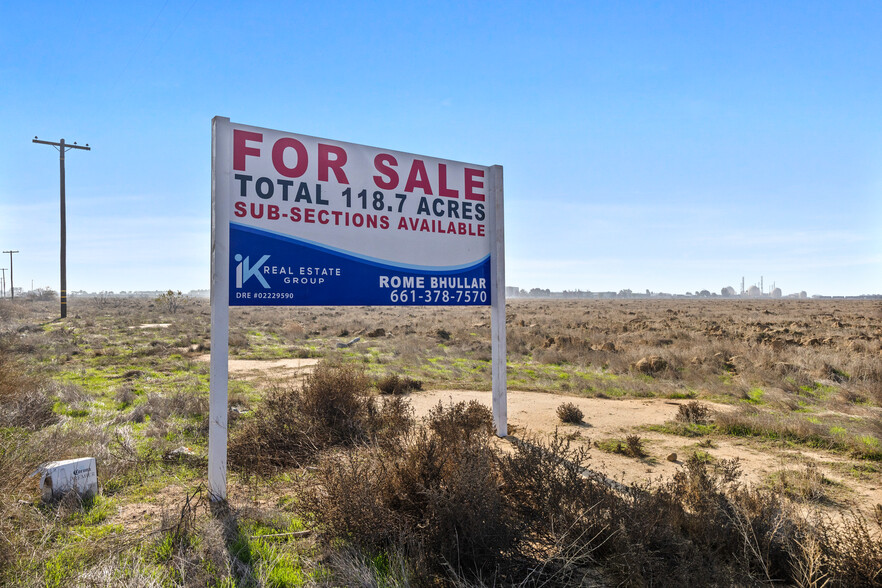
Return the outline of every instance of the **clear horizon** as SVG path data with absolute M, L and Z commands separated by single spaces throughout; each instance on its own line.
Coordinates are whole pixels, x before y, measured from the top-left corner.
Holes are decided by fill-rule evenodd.
M 882 294 L 882 77 L 877 57 L 882 54 L 882 5 L 867 2 L 694 5 L 689 3 L 424 4 L 388 2 L 361 6 L 346 3 L 213 5 L 196 0 L 155 5 L 107 5 L 98 10 L 82 1 L 0 7 L 0 74 L 3 80 L 0 168 L 0 250 L 14 249 L 15 285 L 59 290 L 58 152 L 31 139 L 88 143 L 93 150 L 66 154 L 68 291 L 207 290 L 210 256 L 210 122 L 216 114 L 246 124 L 505 168 L 506 285 L 528 289 L 685 293 L 758 283 L 775 284 L 786 294 L 848 296 Z M 0 267 L 9 267 L 8 254 L 0 254 Z

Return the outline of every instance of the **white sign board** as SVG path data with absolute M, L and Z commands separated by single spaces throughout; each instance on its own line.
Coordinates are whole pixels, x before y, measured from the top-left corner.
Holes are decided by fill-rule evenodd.
M 211 429 L 209 439 L 209 490 L 216 499 L 225 497 L 226 449 L 226 398 L 229 306 L 286 305 L 491 305 L 494 417 L 498 435 L 506 435 L 503 194 L 501 166 L 483 166 L 233 123 L 226 118 L 214 117 L 212 137 L 212 300 Z

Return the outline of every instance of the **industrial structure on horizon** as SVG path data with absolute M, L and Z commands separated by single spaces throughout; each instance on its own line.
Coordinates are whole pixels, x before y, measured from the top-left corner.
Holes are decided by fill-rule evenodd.
M 506 298 L 513 298 L 618 298 L 740 298 L 805 299 L 809 297 L 806 291 L 784 295 L 781 289 L 773 282 L 770 288 L 766 292 L 763 275 L 759 282 L 746 287 L 745 278 L 742 276 L 740 292 L 729 286 L 722 288 L 719 294 L 705 290 L 677 294 L 662 292 L 652 292 L 647 289 L 645 293 L 637 292 L 628 289 L 617 291 L 595 292 L 582 290 L 553 292 L 549 289 L 533 288 L 528 291 L 514 286 L 506 286 Z

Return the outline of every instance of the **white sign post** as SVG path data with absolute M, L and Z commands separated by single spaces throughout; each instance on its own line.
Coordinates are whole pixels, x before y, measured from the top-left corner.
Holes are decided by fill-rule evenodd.
M 226 499 L 227 409 L 229 306 L 284 305 L 462 305 L 491 307 L 493 413 L 497 435 L 507 436 L 503 195 L 502 166 L 482 166 L 232 123 L 227 118 L 215 117 L 212 122 L 212 231 L 209 468 L 209 492 L 213 500 Z

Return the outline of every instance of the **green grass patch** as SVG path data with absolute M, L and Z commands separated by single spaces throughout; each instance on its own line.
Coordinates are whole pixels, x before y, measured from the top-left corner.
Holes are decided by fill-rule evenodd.
M 274 588 L 285 588 L 303 586 L 310 580 L 310 575 L 303 569 L 300 555 L 295 542 L 295 533 L 304 527 L 299 519 L 293 519 L 286 528 L 250 521 L 241 522 L 237 534 L 230 548 L 232 553 L 241 561 L 252 568 L 256 576 L 265 578 L 265 585 Z
M 756 388 L 752 388 L 746 393 L 747 397 L 744 402 L 755 405 L 759 405 L 764 403 L 763 398 L 764 394 L 765 394 L 762 388 L 754 387 Z
M 716 459 L 712 455 L 705 451 L 699 450 L 695 450 L 692 455 L 694 459 L 707 464 L 711 463 Z
M 85 549 L 78 544 L 75 544 L 67 546 L 52 556 L 43 564 L 43 588 L 58 588 L 69 586 L 71 578 L 81 571 L 84 567 L 87 555 Z
M 834 386 L 821 384 L 817 382 L 813 382 L 812 384 L 799 386 L 798 389 L 801 396 L 809 397 L 818 400 L 825 400 L 831 397 L 835 393 L 837 388 Z
M 594 446 L 602 451 L 638 458 L 648 457 L 644 447 L 645 441 L 636 435 L 628 435 L 624 440 L 617 438 L 612 438 L 595 441 Z
M 698 396 L 697 392 L 691 390 L 683 392 L 673 392 L 666 395 L 667 398 L 672 399 L 694 399 Z

